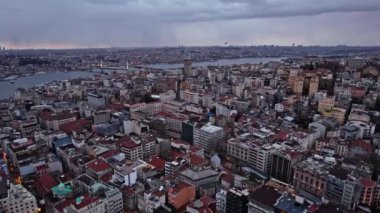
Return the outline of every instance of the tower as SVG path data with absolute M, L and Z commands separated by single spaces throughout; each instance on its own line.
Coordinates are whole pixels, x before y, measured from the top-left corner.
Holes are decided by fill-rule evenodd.
M 186 78 L 191 77 L 192 77 L 192 62 L 190 57 L 188 57 L 184 59 L 184 74 Z

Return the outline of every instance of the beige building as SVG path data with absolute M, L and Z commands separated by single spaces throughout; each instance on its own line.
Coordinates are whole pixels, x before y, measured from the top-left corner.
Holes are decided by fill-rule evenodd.
M 313 78 L 312 76 L 310 80 L 309 91 L 309 96 L 314 96 L 314 93 L 315 95 L 318 91 L 319 83 L 319 77 L 317 76 L 313 76 Z
M 190 58 L 186 58 L 184 61 L 184 73 L 185 77 L 192 77 L 192 62 Z
M 332 109 L 333 108 L 335 103 L 335 98 L 333 97 L 329 97 L 331 98 L 326 98 L 319 101 L 318 106 L 318 111 L 323 113 L 323 111 Z
M 302 95 L 303 91 L 304 83 L 304 77 L 302 76 L 297 76 L 296 78 L 295 76 L 293 88 L 293 92 L 298 95 Z
M 326 117 L 333 117 L 337 119 L 340 125 L 343 125 L 345 121 L 345 119 L 346 109 L 337 107 L 333 107 L 333 108 L 322 111 L 322 115 Z
M 294 85 L 295 78 L 298 76 L 299 70 L 298 70 L 293 69 L 289 71 L 288 82 L 289 87 L 293 89 Z

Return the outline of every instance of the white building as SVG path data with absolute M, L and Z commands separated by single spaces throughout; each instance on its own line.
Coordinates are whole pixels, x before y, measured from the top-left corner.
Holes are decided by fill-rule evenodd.
M 204 107 L 211 108 L 214 103 L 213 98 L 215 97 L 211 95 L 204 94 L 202 97 L 202 106 Z
M 216 126 L 213 125 L 208 123 L 200 128 L 196 127 L 194 129 L 193 133 L 193 137 L 194 145 L 197 145 L 201 147 L 206 150 L 211 150 L 215 147 L 213 146 L 224 137 L 224 132 L 223 128 Z
M 265 174 L 269 173 L 270 165 L 271 167 L 272 156 L 275 151 L 282 147 L 279 145 L 266 143 L 253 134 L 249 134 L 247 133 L 235 138 L 228 140 L 227 145 L 227 153 L 231 156 L 240 160 L 246 163 L 255 170 Z
M 169 90 L 169 91 L 162 93 L 159 94 L 159 99 L 161 102 L 174 101 L 176 97 L 176 93 L 172 90 Z
M 180 93 L 180 99 L 184 100 L 185 102 L 190 103 L 199 104 L 200 97 L 199 99 L 199 93 L 191 92 L 189 91 L 185 91 L 181 90 Z
M 92 191 L 96 192 L 99 190 L 104 190 L 104 194 L 103 201 L 105 205 L 106 212 L 122 212 L 123 210 L 123 197 L 122 193 L 118 188 L 111 186 L 107 185 L 107 186 L 100 183 L 95 183 L 95 184 L 91 186 Z
M 314 144 L 319 137 L 320 136 L 320 132 L 319 131 L 315 129 L 312 129 L 308 131 L 310 132 L 304 132 L 298 131 L 300 132 L 295 132 L 291 135 L 292 139 L 296 141 L 301 145 L 302 149 L 302 151 L 306 151 L 311 149 Z
M 129 105 L 130 111 L 131 112 L 141 111 L 146 112 L 152 114 L 162 111 L 162 102 L 157 101 L 157 102 L 144 103 L 140 103 L 132 105 Z
M 138 169 L 141 168 L 148 166 L 149 165 L 145 162 L 141 160 L 135 160 L 137 161 L 133 161 L 130 165 L 126 164 L 122 166 L 116 166 L 114 173 L 112 177 L 112 182 L 116 181 L 120 182 L 124 182 L 124 185 L 129 186 L 135 185 L 137 180 L 138 174 Z
M 149 132 L 149 126 L 144 124 L 139 121 L 135 120 L 125 120 L 123 123 L 124 130 L 124 134 L 128 135 L 132 133 L 134 133 L 137 135 L 141 135 Z
M 89 213 L 87 212 L 96 213 L 101 213 L 106 212 L 105 201 L 104 202 L 101 198 L 95 197 L 91 197 L 88 195 L 84 195 L 86 196 L 81 196 L 76 198 L 74 202 L 64 208 L 63 212 L 66 213 L 72 212 L 81 213 Z
M 278 112 L 283 112 L 284 110 L 284 105 L 282 103 L 279 103 L 275 104 L 275 111 Z
M 143 198 L 138 198 L 143 200 L 140 201 L 139 199 L 139 210 L 143 212 L 144 213 L 153 213 L 155 209 L 159 208 L 159 207 L 164 205 L 166 200 L 166 194 L 164 190 L 157 190 L 153 191 L 146 191 Z
M 106 98 L 100 95 L 90 94 L 91 93 L 87 94 L 87 101 L 89 105 L 90 106 L 96 108 L 104 106 L 106 106 Z
M 221 213 L 225 213 L 226 211 L 227 195 L 227 191 L 226 191 L 222 189 L 222 190 L 217 193 L 216 194 L 216 207 L 217 211 Z
M 317 138 L 321 138 L 325 137 L 327 128 L 326 127 L 326 126 L 322 124 L 323 123 L 316 121 L 318 122 L 315 122 L 309 123 L 309 129 L 313 129 L 319 132 L 319 137 Z
M 7 211 L 5 212 L 14 213 L 21 212 L 30 213 L 34 213 L 39 211 L 39 208 L 37 206 L 37 202 L 35 197 L 21 185 L 16 185 L 7 183 L 5 183 L 9 181 L 2 178 L 5 178 L 3 176 L 0 181 L 7 185 L 8 185 L 7 196 L 1 199 L 0 200 L 0 205 Z
M 358 139 L 367 138 L 372 137 L 375 131 L 376 126 L 377 125 L 369 122 L 355 121 L 350 121 L 345 125 L 350 125 L 355 126 L 359 128 Z

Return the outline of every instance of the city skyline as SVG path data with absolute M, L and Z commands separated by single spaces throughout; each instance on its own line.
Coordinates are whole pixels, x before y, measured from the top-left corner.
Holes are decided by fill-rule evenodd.
M 23 1 L 1 1 L 0 6 L 0 25 L 2 29 L 0 36 L 0 45 L 11 48 L 79 48 L 114 47 L 155 47 L 184 45 L 189 46 L 207 46 L 211 45 L 224 46 L 226 41 L 228 45 L 278 45 L 289 46 L 293 44 L 298 45 L 320 45 L 327 46 L 342 45 L 367 46 L 380 45 L 380 41 L 377 36 L 380 31 L 380 25 L 377 21 L 380 17 L 380 2 L 374 0 L 356 1 L 348 1 L 340 0 L 332 2 L 321 0 L 311 2 L 299 1 L 260 0 L 252 1 L 243 0 L 233 1 L 226 0 L 192 1 L 165 0 L 160 2 L 128 0 L 105 0 L 56 1 L 38 0 L 33 2 Z

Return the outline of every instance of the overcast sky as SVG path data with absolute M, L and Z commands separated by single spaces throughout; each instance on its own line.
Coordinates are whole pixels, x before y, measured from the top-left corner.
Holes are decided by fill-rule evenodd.
M 339 44 L 354 45 L 380 45 L 380 0 L 0 0 L 0 45 L 15 48 L 61 48 L 84 47 L 113 47 L 164 46 L 191 45 L 223 45 L 226 41 L 232 45 L 260 45 L 264 44 L 287 45 L 295 44 L 310 45 L 335 45 Z

